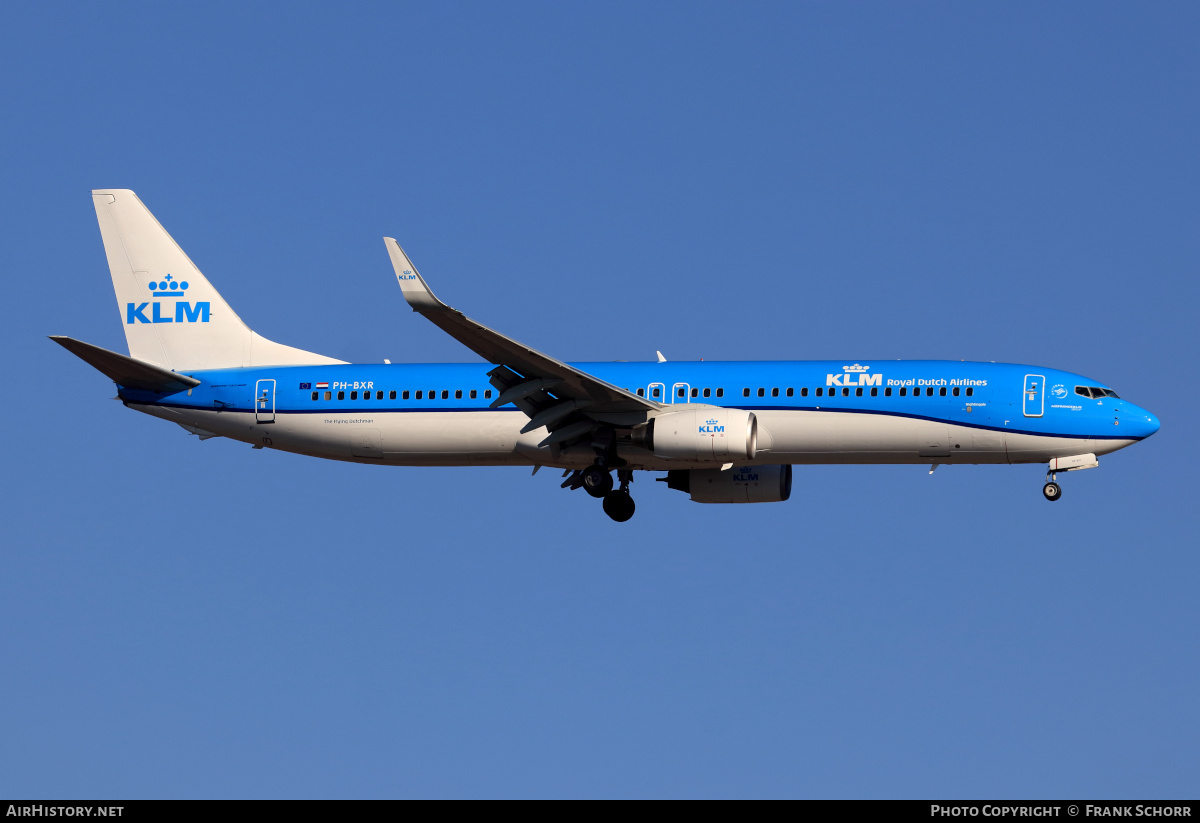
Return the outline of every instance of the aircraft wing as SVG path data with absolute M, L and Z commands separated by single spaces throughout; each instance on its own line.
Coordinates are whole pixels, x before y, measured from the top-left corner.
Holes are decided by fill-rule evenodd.
M 501 393 L 492 406 L 497 407 L 512 402 L 533 418 L 529 423 L 551 427 L 577 411 L 593 419 L 611 418 L 610 423 L 626 416 L 638 417 L 663 407 L 659 404 L 620 388 L 520 343 L 469 318 L 437 299 L 394 238 L 384 238 L 403 295 L 410 306 L 464 345 L 498 367 L 488 374 Z

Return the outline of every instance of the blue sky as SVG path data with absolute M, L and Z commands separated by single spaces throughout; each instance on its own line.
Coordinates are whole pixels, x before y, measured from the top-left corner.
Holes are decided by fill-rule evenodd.
M 1192 4 L 712 3 L 62 4 L 10 5 L 0 37 L 6 321 L 0 328 L 8 373 L 0 592 L 0 797 L 698 796 L 1195 798 L 1200 786 L 1195 402 L 1190 398 L 1196 346 L 1200 11 Z M 565 360 L 669 359 L 950 358 L 1036 363 L 1094 376 L 1163 420 L 1156 437 L 1063 479 L 1064 500 L 1044 502 L 1040 467 L 798 467 L 787 504 L 704 507 L 641 477 L 636 518 L 615 525 L 584 494 L 559 491 L 556 473 L 508 469 L 407 469 L 335 464 L 193 436 L 112 403 L 112 385 L 44 337 L 62 333 L 122 351 L 125 346 L 88 190 L 132 187 L 246 321 L 268 338 L 352 361 L 469 361 L 471 354 L 402 305 L 380 237 L 396 235 L 442 298 L 484 322 Z

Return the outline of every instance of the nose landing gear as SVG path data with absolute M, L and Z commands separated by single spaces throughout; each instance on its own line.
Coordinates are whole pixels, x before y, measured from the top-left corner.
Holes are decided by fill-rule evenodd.
M 1052 470 L 1048 470 L 1046 478 L 1047 481 L 1043 488 L 1043 495 L 1049 501 L 1053 502 L 1061 499 L 1062 489 L 1056 481 L 1056 472 Z

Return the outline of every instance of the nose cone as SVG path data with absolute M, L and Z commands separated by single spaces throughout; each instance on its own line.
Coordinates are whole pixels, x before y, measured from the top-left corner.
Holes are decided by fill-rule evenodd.
M 1129 421 L 1133 430 L 1139 438 L 1145 438 L 1151 436 L 1159 430 L 1160 426 L 1160 422 L 1157 416 L 1139 407 L 1135 407 Z

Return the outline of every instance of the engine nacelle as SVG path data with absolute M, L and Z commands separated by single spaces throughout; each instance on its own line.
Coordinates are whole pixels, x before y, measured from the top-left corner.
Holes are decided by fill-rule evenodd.
M 728 503 L 784 502 L 790 497 L 792 478 L 792 465 L 768 465 L 764 466 L 736 466 L 724 472 L 716 469 L 692 470 L 670 470 L 666 481 L 669 488 L 689 493 L 693 502 L 716 504 Z
M 757 451 L 757 423 L 754 413 L 745 410 L 710 408 L 666 413 L 652 418 L 646 426 L 635 430 L 634 443 L 663 458 L 706 462 L 735 462 L 753 459 Z

